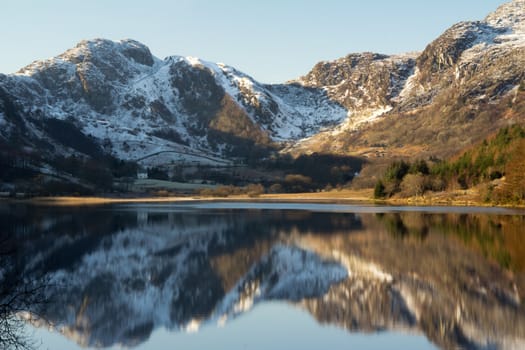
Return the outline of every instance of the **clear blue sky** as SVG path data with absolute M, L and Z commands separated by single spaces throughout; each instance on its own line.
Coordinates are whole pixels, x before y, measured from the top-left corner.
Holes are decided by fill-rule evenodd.
M 113 39 L 133 38 L 149 46 L 154 55 L 161 58 L 171 55 L 196 56 L 206 60 L 227 63 L 263 82 L 282 82 L 305 74 L 317 61 L 335 59 L 352 52 L 371 51 L 385 53 L 398 53 L 421 50 L 447 28 L 458 21 L 482 19 L 506 0 L 446 0 L 434 1 L 397 0 L 158 0 L 2 0 L 0 22 L 1 43 L 0 72 L 11 73 L 35 60 L 54 56 L 72 47 L 80 40 L 98 37 Z

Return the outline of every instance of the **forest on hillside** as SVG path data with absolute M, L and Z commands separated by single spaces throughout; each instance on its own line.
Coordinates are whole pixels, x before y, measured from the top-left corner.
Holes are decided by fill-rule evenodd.
M 497 134 L 457 156 L 447 160 L 418 160 L 411 162 L 403 160 L 393 161 L 375 185 L 374 194 L 375 198 L 389 198 L 394 196 L 405 197 L 421 196 L 428 192 L 450 191 L 460 189 L 465 190 L 473 188 L 479 188 L 483 201 L 498 204 L 523 204 L 525 200 L 525 127 L 520 125 L 513 125 L 499 130 Z

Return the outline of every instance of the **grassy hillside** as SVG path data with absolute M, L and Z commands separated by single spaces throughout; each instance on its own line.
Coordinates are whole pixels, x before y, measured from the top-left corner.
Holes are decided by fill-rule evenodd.
M 501 128 L 516 123 L 523 123 L 525 115 L 525 82 L 522 80 L 518 87 L 500 98 L 477 98 L 470 96 L 471 90 L 453 85 L 442 90 L 432 100 L 431 104 L 419 106 L 414 102 L 415 107 L 398 106 L 376 122 L 365 126 L 358 130 L 348 130 L 340 134 L 321 133 L 315 136 L 309 141 L 307 150 L 299 149 L 296 153 L 307 151 L 311 152 L 348 154 L 365 156 L 372 161 L 380 161 L 397 157 L 422 157 L 437 156 L 441 158 L 448 158 L 465 148 L 482 141 Z M 477 80 L 471 87 L 482 83 Z
M 428 192 L 451 191 L 459 189 L 465 190 L 473 188 L 479 189 L 484 201 L 499 204 L 525 204 L 525 126 L 514 125 L 499 130 L 497 134 L 470 148 L 458 156 L 443 161 L 417 161 L 412 163 L 403 161 L 393 161 L 375 186 L 375 196 L 379 198 L 397 196 L 403 197 L 420 196 Z

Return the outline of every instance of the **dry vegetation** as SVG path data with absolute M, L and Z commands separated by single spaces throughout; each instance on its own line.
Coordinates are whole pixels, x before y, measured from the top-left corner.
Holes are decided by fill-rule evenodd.
M 525 76 L 522 69 L 525 64 L 525 52 L 523 48 L 500 55 L 483 57 L 466 67 L 455 66 L 442 73 L 436 82 L 437 77 L 421 75 L 418 81 L 426 90 L 408 97 L 398 104 L 393 103 L 394 109 L 375 122 L 355 131 L 350 130 L 340 134 L 321 133 L 308 140 L 307 147 L 309 152 L 326 152 L 331 153 L 361 155 L 373 160 L 398 157 L 415 156 L 423 158 L 431 156 L 447 158 L 472 145 L 483 140 L 501 128 L 517 122 L 523 122 L 525 114 Z M 461 72 L 461 79 L 455 79 L 455 67 Z M 297 152 L 307 151 L 298 147 Z
M 510 127 L 501 129 L 496 135 L 456 157 L 446 161 L 435 161 L 431 163 L 422 160 L 411 163 L 401 160 L 395 161 L 389 165 L 375 184 L 374 193 L 375 198 L 419 198 L 424 201 L 431 200 L 444 200 L 448 202 L 454 202 L 456 198 L 460 197 L 462 201 L 484 202 L 488 204 L 507 205 L 525 205 L 525 128 L 518 125 Z

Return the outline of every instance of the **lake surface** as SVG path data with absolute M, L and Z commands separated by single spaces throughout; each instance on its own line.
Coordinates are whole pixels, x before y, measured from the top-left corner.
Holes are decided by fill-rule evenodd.
M 437 348 L 504 349 L 525 349 L 525 213 L 521 211 L 489 208 L 404 207 L 357 206 L 340 204 L 208 203 L 106 205 L 94 207 L 50 207 L 0 203 L 0 233 L 10 240 L 1 240 L 13 255 L 3 256 L 1 275 L 3 289 L 14 294 L 22 288 L 35 286 L 35 296 L 22 303 L 26 334 L 44 349 L 117 348 L 150 349 L 386 349 L 433 349 Z

